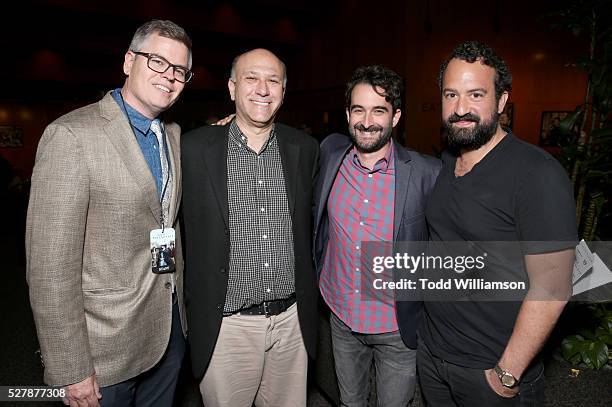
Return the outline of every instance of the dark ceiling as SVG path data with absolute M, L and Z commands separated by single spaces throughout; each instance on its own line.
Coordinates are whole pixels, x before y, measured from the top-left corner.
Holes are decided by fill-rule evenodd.
M 315 28 L 321 16 L 319 11 L 324 7 L 328 11 L 333 10 L 333 3 L 317 0 L 253 0 L 247 1 L 147 0 L 127 1 L 109 0 L 102 2 L 93 1 L 49 0 L 18 3 L 13 11 L 5 13 L 5 18 L 1 27 L 0 43 L 6 63 L 0 69 L 5 80 L 2 99 L 33 99 L 45 100 L 61 98 L 61 94 L 85 94 L 121 84 L 123 76 L 121 69 L 122 59 L 135 29 L 144 22 L 153 18 L 171 19 L 184 27 L 193 39 L 194 71 L 198 80 L 194 80 L 191 87 L 195 92 L 204 93 L 217 92 L 225 87 L 228 68 L 234 56 L 253 47 L 270 47 L 289 64 L 303 48 L 308 31 Z

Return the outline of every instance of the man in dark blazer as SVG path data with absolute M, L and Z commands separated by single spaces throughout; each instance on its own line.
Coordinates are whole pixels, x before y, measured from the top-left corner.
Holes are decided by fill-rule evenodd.
M 342 406 L 366 406 L 369 393 L 369 371 L 373 359 L 376 369 L 378 406 L 406 406 L 413 397 L 416 383 L 416 331 L 420 321 L 421 303 L 396 301 L 389 294 L 390 300 L 364 297 L 367 288 L 361 286 L 370 270 L 361 270 L 362 242 L 427 241 L 428 235 L 424 212 L 429 193 L 435 182 L 440 166 L 436 159 L 408 150 L 391 139 L 392 130 L 400 119 L 402 80 L 395 72 L 381 66 L 369 66 L 358 68 L 346 87 L 346 109 L 350 138 L 340 134 L 332 134 L 322 142 L 320 168 L 315 187 L 315 257 L 320 291 L 331 312 L 332 344 Z
M 285 66 L 271 51 L 256 49 L 240 55 L 234 60 L 228 85 L 231 97 L 236 103 L 236 117 L 229 125 L 198 128 L 183 137 L 183 202 L 186 248 L 186 301 L 193 372 L 199 381 L 205 406 L 249 407 L 253 405 L 300 406 L 306 405 L 306 377 L 308 358 L 315 356 L 317 316 L 317 296 L 314 266 L 312 260 L 312 188 L 319 151 L 317 141 L 303 133 L 273 121 L 283 100 L 286 82 Z

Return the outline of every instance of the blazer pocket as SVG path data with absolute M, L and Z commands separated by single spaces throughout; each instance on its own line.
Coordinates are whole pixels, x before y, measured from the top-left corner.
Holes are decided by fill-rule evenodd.
M 129 288 L 123 287 L 105 287 L 102 288 L 83 289 L 83 293 L 88 296 L 100 296 L 113 295 L 129 291 Z

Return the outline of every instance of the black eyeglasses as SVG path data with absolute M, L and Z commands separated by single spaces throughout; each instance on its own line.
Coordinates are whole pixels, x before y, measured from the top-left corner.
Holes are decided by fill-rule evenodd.
M 185 83 L 189 82 L 193 76 L 193 72 L 186 68 L 181 66 L 172 64 L 162 57 L 155 54 L 136 51 L 131 51 L 133 53 L 147 58 L 147 64 L 148 68 L 158 73 L 164 73 L 170 68 L 172 68 L 174 77 L 178 82 Z

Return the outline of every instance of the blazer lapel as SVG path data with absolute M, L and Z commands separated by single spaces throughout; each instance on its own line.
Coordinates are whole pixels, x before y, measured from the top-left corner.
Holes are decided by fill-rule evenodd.
M 394 143 L 396 176 L 395 174 L 395 192 L 394 219 L 393 238 L 396 242 L 404 211 L 406 203 L 412 172 L 411 158 L 409 153 L 394 141 Z
M 203 163 L 209 175 L 217 201 L 225 223 L 226 227 L 229 228 L 229 211 L 228 202 L 227 179 L 227 161 L 228 149 L 227 149 L 229 125 L 225 126 L 218 126 L 218 134 L 212 138 L 208 145 L 202 149 L 202 157 Z
M 330 192 L 343 160 L 347 153 L 353 146 L 347 139 L 347 144 L 338 146 L 334 151 L 330 152 L 330 158 L 325 163 L 321 163 L 320 173 L 319 176 L 323 176 L 323 181 L 316 214 L 316 225 L 320 225 L 321 217 L 325 209 Z
M 101 115 L 110 121 L 104 127 L 104 131 L 106 135 L 115 148 L 128 170 L 134 178 L 138 186 L 141 190 L 150 209 L 157 222 L 159 222 L 161 207 L 158 196 L 155 182 L 132 130 L 124 114 L 120 109 L 109 92 L 100 102 Z
M 292 136 L 287 134 L 282 134 L 280 129 L 277 126 L 276 135 L 279 148 L 285 181 L 285 185 L 289 206 L 290 213 L 293 214 L 295 206 L 296 191 L 297 185 L 297 176 L 299 164 L 299 158 L 300 154 L 298 146 L 295 144 Z
M 180 165 L 180 136 L 179 131 L 176 126 L 172 125 L 173 126 L 168 125 L 166 128 L 166 134 L 168 142 L 168 152 L 171 159 L 171 171 L 173 178 L 171 196 L 172 197 L 169 212 L 169 219 L 171 220 L 170 224 L 173 225 L 176 218 L 181 197 L 182 185 Z

